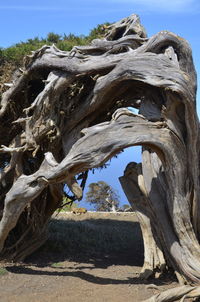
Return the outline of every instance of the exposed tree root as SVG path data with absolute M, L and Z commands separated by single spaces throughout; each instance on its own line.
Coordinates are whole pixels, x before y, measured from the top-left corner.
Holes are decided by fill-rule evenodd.
M 167 302 L 178 301 L 183 302 L 187 300 L 185 299 L 191 298 L 195 298 L 200 297 L 200 288 L 199 286 L 195 286 L 185 285 L 184 286 L 180 286 L 175 288 L 169 289 L 160 293 L 159 293 L 148 299 L 143 302 Z

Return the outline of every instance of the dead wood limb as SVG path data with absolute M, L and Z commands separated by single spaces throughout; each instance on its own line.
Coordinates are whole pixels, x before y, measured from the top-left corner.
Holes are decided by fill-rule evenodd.
M 1 173 L 0 216 L 0 249 L 4 258 L 8 250 L 12 259 L 24 257 L 34 250 L 44 236 L 47 222 L 51 215 L 61 205 L 63 186 L 67 183 L 73 194 L 80 199 L 82 195 L 82 187 L 77 182 L 79 174 L 100 166 L 119 152 L 128 146 L 143 145 L 142 164 L 127 170 L 121 179 L 122 185 L 131 203 L 136 207 L 143 231 L 145 244 L 145 258 L 144 271 L 152 272 L 157 268 L 162 270 L 165 265 L 172 267 L 181 279 L 196 285 L 200 283 L 200 260 L 199 240 L 200 236 L 199 143 L 199 122 L 196 111 L 196 74 L 189 45 L 185 40 L 170 32 L 164 30 L 150 38 L 146 37 L 144 29 L 140 24 L 138 16 L 133 15 L 108 27 L 106 37 L 101 40 L 94 40 L 91 45 L 85 47 L 77 46 L 71 52 L 64 52 L 53 46 L 44 46 L 26 58 L 20 76 L 13 81 L 12 86 L 2 95 L 0 111 L 0 156 Z M 183 297 L 191 292 L 198 294 L 193 287 L 180 288 L 180 294 L 173 292 L 157 296 L 155 301 L 168 301 L 167 296 Z M 28 235 L 33 239 L 30 248 L 24 242 Z M 23 237 L 24 231 L 31 225 L 29 234 Z M 8 249 L 17 243 L 17 249 Z M 134 109 L 139 110 L 138 114 L 134 113 Z M 153 252 L 148 251 L 149 246 Z

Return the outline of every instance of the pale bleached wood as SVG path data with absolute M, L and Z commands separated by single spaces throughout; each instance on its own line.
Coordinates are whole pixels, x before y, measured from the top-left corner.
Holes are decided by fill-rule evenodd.
M 61 51 L 54 46 L 44 46 L 25 59 L 20 74 L 13 79 L 12 86 L 2 95 L 0 111 L 0 162 L 1 166 L 0 223 L 0 246 L 2 258 L 8 256 L 12 259 L 23 258 L 40 245 L 34 239 L 32 248 L 25 244 L 28 238 L 44 238 L 46 224 L 54 211 L 60 206 L 62 195 L 62 185 L 67 184 L 75 198 L 81 199 L 83 188 L 77 182 L 77 175 L 83 172 L 100 166 L 125 148 L 136 145 L 142 145 L 142 167 L 138 177 L 140 191 L 142 178 L 145 200 L 142 214 L 149 218 L 145 223 L 141 223 L 145 237 L 146 252 L 149 244 L 154 246 L 154 256 L 159 249 L 158 260 L 150 264 L 152 273 L 157 264 L 160 268 L 164 262 L 171 266 L 180 278 L 186 282 L 200 284 L 200 257 L 199 240 L 200 234 L 199 145 L 199 122 L 196 111 L 196 74 L 189 45 L 185 40 L 170 32 L 164 30 L 148 39 L 143 28 L 140 24 L 138 16 L 133 15 L 114 24 L 107 29 L 107 36 L 101 40 L 94 40 L 91 45 L 74 47 L 71 52 Z M 124 176 L 129 190 L 131 181 Z M 150 238 L 147 231 L 149 224 L 151 228 Z M 132 112 L 133 108 L 139 109 L 138 114 Z M 33 214 L 32 225 L 28 217 Z M 28 234 L 22 231 L 30 227 Z M 38 225 L 36 233 L 34 225 Z
M 147 193 L 145 188 L 143 176 L 142 175 L 141 164 L 137 164 L 133 162 L 129 163 L 124 172 L 124 175 L 119 178 L 122 187 L 125 193 L 128 200 L 136 214 L 138 218 L 140 225 L 143 237 L 144 249 L 144 263 L 140 275 L 140 279 L 148 279 L 156 271 L 161 274 L 166 268 L 166 264 L 159 240 L 158 234 L 161 236 L 158 231 L 158 225 L 156 220 L 149 208 L 150 204 Z

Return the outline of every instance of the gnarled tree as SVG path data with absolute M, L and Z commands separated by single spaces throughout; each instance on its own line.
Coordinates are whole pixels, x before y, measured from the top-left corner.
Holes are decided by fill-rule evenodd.
M 135 206 L 143 230 L 145 249 L 145 261 L 142 276 L 147 277 L 156 269 L 163 269 L 166 264 L 174 269 L 180 282 L 191 284 L 157 296 L 151 301 L 172 301 L 183 296 L 198 297 L 200 278 L 200 250 L 199 241 L 200 237 L 199 134 L 199 123 L 196 111 L 196 75 L 190 47 L 185 40 L 170 32 L 162 31 L 148 39 L 137 15 L 132 15 L 107 28 L 107 34 L 104 39 L 96 39 L 88 46 L 74 47 L 71 52 L 62 52 L 54 46 L 45 46 L 24 59 L 24 66 L 14 78 L 10 89 L 3 94 L 0 111 L 0 162 L 1 166 L 0 225 L 0 244 L 1 258 L 22 259 L 41 245 L 45 239 L 46 224 L 54 211 L 59 207 L 63 190 L 63 184 L 67 184 L 77 199 L 82 198 L 82 188 L 77 182 L 77 177 L 85 179 L 88 170 L 102 165 L 109 159 L 125 148 L 136 145 L 143 145 L 142 165 L 129 164 L 120 180 L 130 203 Z M 130 107 L 140 109 L 138 114 L 133 113 Z

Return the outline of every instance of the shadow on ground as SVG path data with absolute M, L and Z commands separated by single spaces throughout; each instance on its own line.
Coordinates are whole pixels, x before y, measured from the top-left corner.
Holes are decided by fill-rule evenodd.
M 49 229 L 49 238 L 42 248 L 27 258 L 25 262 L 21 264 L 7 266 L 6 269 L 15 274 L 19 274 L 45 276 L 58 276 L 75 277 L 86 281 L 92 283 L 104 285 L 109 284 L 140 284 L 141 280 L 137 277 L 143 264 L 143 242 L 140 227 L 138 222 L 130 220 L 108 219 L 70 219 L 53 219 L 50 224 Z M 95 274 L 99 269 L 104 271 L 112 266 L 120 268 L 132 267 L 133 274 L 125 279 L 120 278 L 120 273 L 112 278 L 103 273 L 100 277 Z M 142 282 L 146 284 L 153 283 L 159 285 L 165 284 L 172 280 L 170 276 L 157 279 L 152 279 Z
M 162 276 L 158 279 L 152 278 L 147 279 L 149 280 L 141 280 L 138 276 L 136 277 L 128 277 L 128 275 L 126 279 L 102 277 L 100 277 L 93 274 L 91 270 L 91 274 L 82 270 L 88 269 L 89 268 L 87 266 L 79 267 L 74 271 L 70 271 L 70 269 L 74 269 L 75 268 L 66 267 L 68 268 L 64 267 L 57 268 L 53 271 L 46 270 L 42 269 L 35 269 L 31 267 L 27 267 L 22 265 L 20 266 L 8 266 L 6 269 L 11 272 L 17 274 L 33 275 L 44 276 L 71 277 L 78 278 L 91 283 L 102 285 L 115 284 L 113 285 L 124 284 L 130 285 L 133 284 L 140 284 L 142 283 L 147 285 L 152 283 L 158 286 L 163 285 L 169 284 L 171 282 L 177 281 L 176 280 L 174 276 L 169 274 L 169 273 Z M 94 269 L 99 268 L 98 266 L 95 266 Z M 90 266 L 89 269 L 93 270 Z

